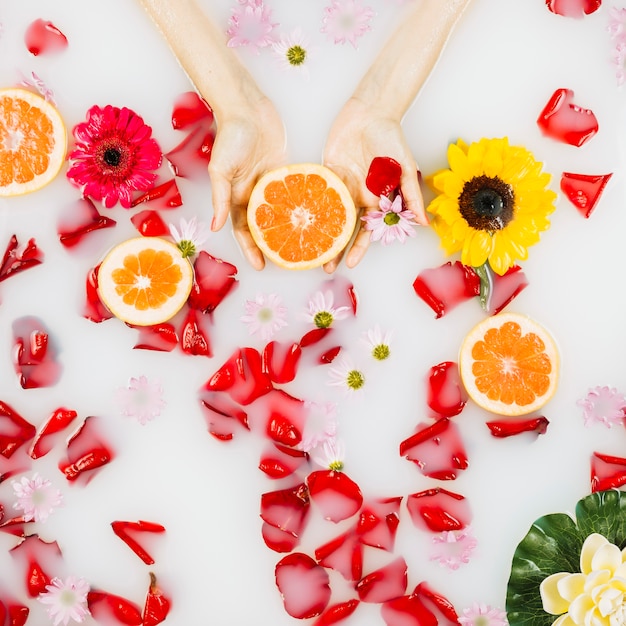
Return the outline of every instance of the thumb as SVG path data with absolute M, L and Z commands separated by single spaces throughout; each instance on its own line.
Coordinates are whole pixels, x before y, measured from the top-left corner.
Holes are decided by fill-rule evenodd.
M 230 213 L 232 188 L 231 187 L 231 181 L 217 172 L 212 172 L 211 180 L 212 190 L 212 197 L 214 213 L 213 219 L 211 225 L 211 230 L 216 231 L 222 228 L 226 222 Z

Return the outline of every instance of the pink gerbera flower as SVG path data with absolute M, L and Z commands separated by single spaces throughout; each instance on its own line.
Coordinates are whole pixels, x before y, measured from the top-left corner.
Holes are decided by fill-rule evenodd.
M 577 401 L 577 405 L 583 408 L 584 426 L 590 426 L 594 423 L 604 424 L 608 429 L 615 425 L 623 424 L 626 410 L 626 397 L 616 389 L 605 386 L 598 386 L 589 390 L 586 397 Z
M 230 47 L 246 46 L 259 55 L 259 48 L 271 46 L 275 40 L 271 32 L 279 24 L 271 22 L 271 9 L 265 6 L 263 0 L 239 0 L 239 6 L 234 7 L 228 22 L 229 26 L 227 32 L 229 38 L 227 44 Z
M 408 237 L 415 237 L 415 227 L 414 214 L 407 210 L 403 210 L 402 205 L 402 197 L 398 194 L 392 202 L 386 196 L 381 195 L 379 203 L 380 210 L 366 213 L 361 219 L 365 222 L 365 229 L 371 231 L 371 241 L 381 241 L 383 245 L 387 245 L 391 243 L 395 240 L 399 240 L 402 244 Z
M 102 108 L 94 105 L 87 113 L 87 121 L 76 125 L 72 131 L 77 144 L 68 156 L 71 164 L 66 175 L 75 185 L 82 189 L 84 194 L 94 199 L 103 201 L 107 208 L 111 208 L 119 201 L 123 207 L 130 208 L 132 199 L 130 194 L 136 190 L 146 190 L 152 187 L 156 178 L 154 171 L 159 168 L 162 160 L 162 153 L 155 139 L 151 137 L 152 131 L 151 127 L 145 124 L 142 118 L 128 108 L 119 108 L 109 105 Z
M 41 603 L 47 605 L 47 612 L 54 625 L 57 626 L 62 623 L 66 626 L 71 620 L 80 624 L 90 614 L 87 604 L 87 596 L 90 590 L 90 586 L 85 579 L 72 576 L 68 576 L 65 581 L 57 577 L 52 578 L 51 584 L 45 586 L 47 592 L 39 594 L 38 599 Z
M 333 40 L 335 44 L 344 44 L 347 40 L 356 48 L 356 40 L 370 30 L 370 22 L 375 12 L 369 7 L 364 6 L 360 0 L 332 0 L 330 4 L 324 8 L 323 25 L 320 32 L 326 33 L 329 39 Z
M 433 537 L 432 541 L 435 547 L 429 559 L 439 561 L 440 565 L 444 566 L 452 570 L 456 570 L 463 564 L 468 563 L 478 542 L 468 528 L 457 531 L 444 531 Z
M 492 607 L 489 605 L 481 604 L 474 602 L 472 606 L 463 610 L 463 615 L 458 618 L 459 623 L 463 626 L 507 626 L 508 622 L 506 612 L 498 608 Z

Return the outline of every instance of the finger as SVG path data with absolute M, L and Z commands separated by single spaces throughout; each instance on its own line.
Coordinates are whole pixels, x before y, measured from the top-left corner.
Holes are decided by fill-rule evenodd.
M 363 222 L 346 257 L 346 266 L 353 269 L 363 258 L 369 246 L 371 237 L 371 232 L 365 228 L 366 224 Z
M 417 222 L 422 225 L 428 225 L 429 221 L 425 211 L 424 203 L 422 193 L 419 184 L 419 172 L 415 169 L 403 172 L 400 183 L 404 203 L 407 209 L 413 213 Z
M 247 207 L 243 206 L 233 207 L 231 215 L 234 236 L 244 256 L 253 268 L 257 270 L 263 269 L 265 265 L 265 260 L 263 254 L 254 241 L 250 232 L 247 221 Z
M 231 181 L 216 171 L 212 171 L 210 174 L 214 215 L 211 225 L 211 230 L 216 231 L 222 228 L 227 221 L 231 206 L 231 196 L 232 192 L 231 185 Z
M 339 254 L 330 261 L 326 263 L 322 266 L 324 271 L 328 274 L 332 274 L 336 270 L 340 263 L 343 257 L 345 252 L 345 247 Z

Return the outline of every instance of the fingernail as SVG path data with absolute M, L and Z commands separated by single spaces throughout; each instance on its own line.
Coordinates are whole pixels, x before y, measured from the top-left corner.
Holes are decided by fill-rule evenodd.
M 216 221 L 215 216 L 213 216 L 210 227 L 212 231 L 214 231 L 216 230 L 215 225 L 216 225 Z

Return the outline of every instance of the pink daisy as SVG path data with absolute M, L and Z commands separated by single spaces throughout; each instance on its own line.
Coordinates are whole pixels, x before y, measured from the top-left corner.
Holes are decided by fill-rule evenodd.
M 87 604 L 87 596 L 91 588 L 84 578 L 79 578 L 69 575 L 65 581 L 57 577 L 52 578 L 51 584 L 45 586 L 47 592 L 39 594 L 38 599 L 41 603 L 47 605 L 47 612 L 54 625 L 57 626 L 62 623 L 66 626 L 71 620 L 81 624 L 90 613 Z
M 128 108 L 119 108 L 109 105 L 102 108 L 94 105 L 87 113 L 87 121 L 76 125 L 72 131 L 77 144 L 68 156 L 71 163 L 66 176 L 89 197 L 103 202 L 107 208 L 111 208 L 119 201 L 123 207 L 130 208 L 132 199 L 130 194 L 136 190 L 146 190 L 152 187 L 156 178 L 154 171 L 161 165 L 162 155 L 160 148 L 155 139 L 151 137 L 152 131 L 151 127 L 145 124 L 142 118 Z
M 463 564 L 468 563 L 477 544 L 477 541 L 469 529 L 468 527 L 459 531 L 444 531 L 433 537 L 432 541 L 435 547 L 429 559 L 439 561 L 440 565 L 444 566 L 452 570 L 456 570 Z
M 616 389 L 605 386 L 597 386 L 588 391 L 586 397 L 577 401 L 577 405 L 583 408 L 584 426 L 590 426 L 594 423 L 604 424 L 608 428 L 617 425 L 623 424 L 626 410 L 626 397 Z
M 160 384 L 151 382 L 143 375 L 138 378 L 131 377 L 127 387 L 118 389 L 116 399 L 123 415 L 136 418 L 139 423 L 144 425 L 149 421 L 161 414 L 161 411 L 166 404 L 162 397 L 163 390 Z
M 308 452 L 317 447 L 332 439 L 336 436 L 337 428 L 337 408 L 336 404 L 331 402 L 321 403 L 310 401 L 305 401 L 304 406 L 306 413 L 306 420 L 302 435 L 302 439 L 298 447 L 301 450 Z
M 356 49 L 356 40 L 370 30 L 370 22 L 375 12 L 369 7 L 363 6 L 360 0 L 332 0 L 330 4 L 324 8 L 323 25 L 320 32 L 326 33 L 329 39 L 333 40 L 335 44 L 343 44 L 348 40 Z
M 21 510 L 23 516 L 26 521 L 45 522 L 54 510 L 61 505 L 63 501 L 61 492 L 53 487 L 50 481 L 41 477 L 38 473 L 34 473 L 32 478 L 22 477 L 20 481 L 13 481 L 12 484 L 17 501 L 12 505 L 14 509 Z
M 271 9 L 265 6 L 263 0 L 239 0 L 239 6 L 234 7 L 228 22 L 229 26 L 227 30 L 228 39 L 227 46 L 232 47 L 246 46 L 259 55 L 259 48 L 271 46 L 274 42 L 272 31 L 279 24 L 271 22 Z
M 409 237 L 415 237 L 415 223 L 413 213 L 402 208 L 402 197 L 398 194 L 392 202 L 386 196 L 381 195 L 379 203 L 380 210 L 366 213 L 361 219 L 365 222 L 365 229 L 371 231 L 371 241 L 381 241 L 383 245 L 387 245 L 391 243 L 395 240 L 399 240 L 402 244 Z
M 626 41 L 619 41 L 616 45 L 613 51 L 612 59 L 615 71 L 615 75 L 618 86 L 620 86 L 626 83 Z
M 481 604 L 474 602 L 472 606 L 463 610 L 463 615 L 458 618 L 459 623 L 463 626 L 507 626 L 508 622 L 506 612 L 489 605 Z
M 626 7 L 622 7 L 612 6 L 609 11 L 609 24 L 607 29 L 612 38 L 626 38 Z
M 244 304 L 245 314 L 240 319 L 248 328 L 250 335 L 259 334 L 264 341 L 268 341 L 282 328 L 288 325 L 286 320 L 287 308 L 283 305 L 282 300 L 277 294 L 263 294 L 261 293 L 256 295 L 255 300 L 247 300 Z
M 49 88 L 46 84 L 35 72 L 31 72 L 31 78 L 24 77 L 20 83 L 22 86 L 35 88 L 40 94 L 46 100 L 56 105 L 54 94 L 53 90 Z

